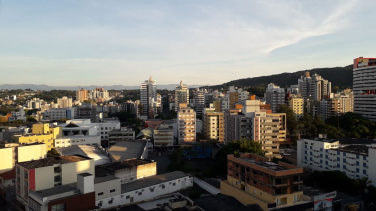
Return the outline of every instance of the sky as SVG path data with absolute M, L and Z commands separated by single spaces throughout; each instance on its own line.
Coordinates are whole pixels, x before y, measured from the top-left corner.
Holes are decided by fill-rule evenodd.
M 354 58 L 361 56 L 368 57 L 376 57 L 376 0 L 333 0 L 329 1 L 311 0 L 304 1 L 276 0 L 209 0 L 159 0 L 107 1 L 87 0 L 63 0 L 59 1 L 43 0 L 0 0 L 0 76 L 3 84 L 45 84 L 53 86 L 102 85 L 138 85 L 151 76 L 160 84 L 177 84 L 182 80 L 184 84 L 207 85 L 215 85 L 238 79 L 325 67 L 345 66 L 351 64 Z

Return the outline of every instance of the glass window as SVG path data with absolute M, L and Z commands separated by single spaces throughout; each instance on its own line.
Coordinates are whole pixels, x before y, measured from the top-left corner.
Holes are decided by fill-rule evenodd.
M 54 211 L 65 211 L 66 209 L 65 208 L 65 204 L 61 203 L 63 204 L 59 204 L 51 206 L 51 210 Z

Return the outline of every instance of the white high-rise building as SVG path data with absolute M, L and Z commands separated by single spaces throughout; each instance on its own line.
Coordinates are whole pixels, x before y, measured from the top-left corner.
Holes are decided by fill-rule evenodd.
M 103 88 L 98 88 L 98 87 L 93 90 L 91 90 L 89 95 L 91 96 L 89 98 L 93 99 L 97 99 L 100 98 L 104 100 L 105 100 L 105 101 L 110 99 L 108 91 Z
M 157 97 L 157 84 L 155 79 L 154 81 L 150 75 L 150 78 L 140 85 L 140 101 L 142 105 L 142 108 L 141 115 L 148 116 L 149 116 L 149 114 L 153 112 L 153 103 L 158 101 Z
M 182 81 L 180 82 L 180 86 L 176 86 L 175 91 L 175 111 L 177 111 L 179 107 L 179 104 L 183 103 L 185 104 L 189 104 L 189 91 L 188 86 L 184 85 Z
M 376 58 L 363 58 L 362 57 L 354 59 L 353 80 L 354 104 L 354 113 L 360 114 L 364 117 L 373 121 L 376 121 Z
M 72 107 L 72 98 L 69 98 L 65 96 L 61 97 L 63 98 L 58 98 L 57 100 L 57 104 L 59 108 L 68 108 Z
M 286 93 L 284 88 L 279 88 L 281 87 L 276 85 L 273 83 L 269 83 L 266 91 L 264 95 L 266 102 L 266 103 L 271 105 L 271 110 L 272 108 L 273 113 L 276 113 L 280 104 L 285 104 L 285 97 Z

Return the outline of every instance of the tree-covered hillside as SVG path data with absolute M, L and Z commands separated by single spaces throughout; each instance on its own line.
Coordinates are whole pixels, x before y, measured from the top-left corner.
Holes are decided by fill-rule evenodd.
M 240 79 L 228 82 L 221 85 L 213 86 L 211 87 L 216 89 L 225 88 L 229 86 L 246 87 L 257 87 L 262 86 L 266 87 L 268 83 L 274 83 L 279 86 L 284 87 L 292 85 L 297 84 L 299 78 L 304 75 L 306 71 L 309 71 L 311 75 L 315 73 L 321 75 L 324 79 L 328 80 L 332 83 L 332 87 L 337 86 L 341 88 L 352 88 L 352 79 L 353 65 L 348 66 L 342 67 L 324 68 L 320 68 L 309 70 L 298 71 L 293 73 L 283 73 L 274 75 L 257 77 Z

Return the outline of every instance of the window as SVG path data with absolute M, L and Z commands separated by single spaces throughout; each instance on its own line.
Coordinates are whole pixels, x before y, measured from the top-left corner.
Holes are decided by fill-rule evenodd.
M 175 183 L 171 184 L 174 186 L 177 184 Z
M 356 155 L 356 158 L 359 159 L 359 155 Z
M 59 165 L 58 167 L 54 167 L 54 173 L 60 173 L 61 172 L 61 168 Z
M 126 199 L 129 199 L 130 197 L 130 195 L 128 195 L 127 194 Z
M 111 193 L 115 192 L 115 189 L 111 189 L 113 190 L 110 190 L 110 194 Z
M 363 156 L 363 160 L 366 160 L 366 156 Z
M 366 163 L 363 163 L 363 167 L 366 167 Z
M 343 156 L 346 156 L 346 154 L 347 153 L 343 152 Z
M 54 177 L 54 182 L 60 182 L 61 181 L 61 177 L 62 176 L 58 175 Z
M 96 195 L 100 196 L 103 195 L 103 192 L 101 192 Z
M 367 174 L 367 171 L 365 170 L 363 170 L 363 174 Z
M 356 172 L 359 173 L 359 168 L 356 168 Z
M 257 181 L 253 180 L 253 185 L 257 185 Z
M 343 169 L 346 169 L 346 165 L 343 165 Z
M 65 211 L 66 209 L 65 208 L 65 204 L 61 203 L 63 204 L 59 204 L 51 206 L 51 210 L 54 211 Z
M 142 192 L 139 192 L 138 195 L 141 196 L 142 194 Z

